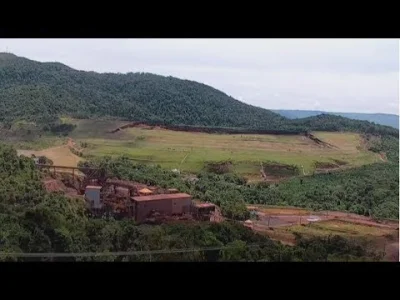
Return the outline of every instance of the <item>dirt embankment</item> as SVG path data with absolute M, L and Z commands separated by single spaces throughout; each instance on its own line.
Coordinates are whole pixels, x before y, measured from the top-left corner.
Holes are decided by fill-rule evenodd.
M 349 164 L 346 162 L 341 160 L 333 159 L 332 162 L 321 162 L 317 161 L 314 163 L 315 169 L 314 173 L 317 174 L 324 173 L 328 173 L 334 171 L 339 171 L 349 167 Z
M 70 147 L 67 145 L 63 145 L 61 146 L 51 147 L 46 149 L 37 151 L 29 150 L 17 150 L 18 155 L 22 155 L 30 157 L 33 153 L 37 157 L 44 156 L 52 161 L 54 165 L 76 167 L 81 158 L 72 152 Z
M 110 131 L 110 133 L 115 133 L 128 128 L 132 128 L 135 127 L 145 129 L 154 129 L 154 126 L 148 125 L 142 122 L 133 122 L 119 127 Z
M 235 128 L 213 127 L 208 127 L 184 125 L 174 125 L 157 123 L 145 122 L 137 121 L 139 122 L 133 122 L 122 126 L 110 131 L 110 133 L 115 133 L 122 130 L 133 127 L 147 129 L 151 130 L 154 129 L 164 129 L 176 131 L 195 132 L 211 133 L 232 134 L 260 134 L 283 135 L 306 135 L 305 131 L 279 130 L 262 130 L 247 128 Z
M 336 146 L 326 142 L 316 137 L 312 134 L 306 131 L 305 136 L 308 138 L 318 145 L 322 147 L 329 148 L 337 148 Z
M 71 152 L 76 155 L 80 157 L 83 155 L 82 150 L 81 148 L 77 146 L 75 142 L 72 138 L 68 138 L 67 143 L 67 145 Z
M 379 155 L 380 160 L 384 162 L 387 162 L 387 158 L 386 153 L 382 152 L 380 152 Z
M 231 161 L 223 161 L 219 162 L 205 162 L 205 169 L 209 172 L 210 172 L 218 174 L 223 174 L 231 172 L 233 166 Z
M 350 223 L 375 227 L 398 230 L 399 226 L 398 221 L 377 221 L 370 217 L 345 212 L 331 211 L 326 211 L 314 212 L 303 209 L 291 208 L 279 208 L 275 207 L 273 208 L 251 205 L 253 206 L 248 206 L 248 209 L 255 212 L 258 216 L 258 222 L 260 226 L 266 225 L 271 227 L 276 226 L 287 226 L 303 224 L 309 224 L 311 221 L 309 220 L 311 214 L 317 218 L 311 217 L 312 222 L 320 222 L 334 220 Z
M 288 165 L 274 162 L 263 162 L 265 163 L 260 162 L 261 169 L 260 170 L 261 175 L 264 180 L 270 182 L 277 182 L 282 181 L 282 180 L 291 178 L 300 174 L 300 169 L 296 166 L 292 165 Z
M 70 184 L 70 182 L 68 179 L 68 174 L 59 174 L 55 175 L 53 174 L 52 176 L 48 176 L 43 179 L 42 182 L 47 192 L 60 192 L 64 194 L 65 196 L 74 198 L 79 197 L 80 197 L 76 188 Z

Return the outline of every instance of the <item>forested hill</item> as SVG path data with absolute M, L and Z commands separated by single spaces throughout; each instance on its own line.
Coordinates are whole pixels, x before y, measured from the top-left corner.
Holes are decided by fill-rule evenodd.
M 180 124 L 211 126 L 249 126 L 264 127 L 284 122 L 285 118 L 266 110 L 244 104 L 211 87 L 192 81 L 144 73 L 113 74 L 77 71 L 59 63 L 41 63 L 10 55 L 0 54 L 0 95 L 5 113 L 1 118 L 38 118 L 43 115 L 66 114 L 82 118 L 94 118 L 100 116 L 111 116 L 131 120 L 165 121 Z
M 38 123 L 52 122 L 61 115 L 79 118 L 90 118 L 109 117 L 127 120 L 162 122 L 168 124 L 179 124 L 203 126 L 236 127 L 270 130 L 340 130 L 368 132 L 398 136 L 398 130 L 388 127 L 332 116 L 307 120 L 290 120 L 268 110 L 245 104 L 209 86 L 197 82 L 145 73 L 112 74 L 78 71 L 59 63 L 41 63 L 6 53 L 0 53 L 0 123 L 10 124 L 18 120 L 34 121 Z M 330 122 L 324 123 L 324 118 Z
M 317 111 L 303 110 L 271 110 L 281 115 L 290 119 L 294 119 L 310 117 L 319 115 L 323 114 L 327 114 L 336 115 L 352 119 L 358 120 L 362 120 L 372 122 L 379 124 L 393 127 L 399 129 L 399 116 L 394 114 L 374 113 L 354 113 L 332 112 Z

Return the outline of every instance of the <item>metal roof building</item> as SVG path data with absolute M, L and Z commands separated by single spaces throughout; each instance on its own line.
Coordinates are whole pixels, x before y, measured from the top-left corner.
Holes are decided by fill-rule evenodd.
M 183 193 L 177 193 L 175 194 L 161 194 L 145 196 L 140 196 L 132 197 L 135 220 L 138 222 L 142 222 L 154 211 L 158 212 L 164 215 L 178 215 L 190 212 L 190 210 L 192 199 L 191 195 Z

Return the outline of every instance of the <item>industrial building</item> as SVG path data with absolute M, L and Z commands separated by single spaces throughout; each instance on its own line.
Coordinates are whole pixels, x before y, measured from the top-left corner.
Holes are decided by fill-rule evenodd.
M 62 185 L 66 185 L 64 189 L 73 189 L 75 196 L 84 195 L 88 214 L 92 217 L 111 217 L 117 219 L 132 218 L 139 222 L 148 222 L 150 223 L 199 220 L 218 222 L 220 221 L 220 211 L 218 207 L 210 203 L 200 203 L 199 201 L 193 200 L 191 195 L 184 193 L 180 193 L 178 189 L 164 187 L 154 186 L 132 181 L 115 178 L 108 178 L 107 174 L 99 169 L 86 167 L 70 167 L 39 164 L 36 166 L 42 170 L 47 170 L 54 169 L 52 176 L 54 180 L 47 180 L 45 184 L 47 189 L 52 191 L 59 190 L 57 186 L 56 173 L 63 172 L 62 176 L 57 175 Z M 79 175 L 75 175 L 75 171 L 83 172 L 83 176 Z M 65 169 L 70 169 L 72 174 L 65 173 Z
M 162 194 L 146 196 L 140 196 L 132 197 L 133 207 L 133 211 L 134 217 L 137 222 L 141 222 L 150 216 L 153 212 L 157 212 L 163 215 L 171 216 L 174 215 L 179 215 L 187 213 L 190 213 L 192 201 L 192 197 L 188 194 L 182 193 L 176 193 L 174 194 Z
M 108 179 L 100 182 L 86 181 L 90 184 L 85 187 L 85 196 L 91 215 L 99 217 L 107 215 L 116 218 L 133 218 L 137 223 L 148 222 L 162 222 L 170 220 L 183 220 L 194 219 L 208 221 L 215 212 L 215 206 L 210 203 L 200 203 L 193 201 L 191 195 L 184 193 L 180 193 L 177 189 L 171 188 L 167 189 L 153 186 L 148 186 L 135 182 L 113 179 Z

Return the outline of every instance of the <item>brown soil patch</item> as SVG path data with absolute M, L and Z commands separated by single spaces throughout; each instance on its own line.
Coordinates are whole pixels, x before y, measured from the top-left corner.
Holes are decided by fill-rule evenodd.
M 265 207 L 253 205 L 254 206 L 248 206 L 246 207 L 250 210 L 254 210 L 258 212 L 262 213 L 266 215 L 292 215 L 296 216 L 305 215 L 309 215 L 311 211 L 303 209 L 299 208 L 300 209 L 294 208 L 285 208 Z
M 267 236 L 273 240 L 276 241 L 280 242 L 285 245 L 294 246 L 296 243 L 295 235 L 293 233 L 280 230 L 272 230 L 265 226 L 258 224 L 253 224 L 253 230 L 260 234 Z
M 315 165 L 316 169 L 334 169 L 340 167 L 337 164 L 328 162 L 317 162 L 319 161 L 315 162 Z
M 396 241 L 385 245 L 385 255 L 384 259 L 388 261 L 394 261 L 398 262 L 399 260 L 399 242 L 398 240 Z
M 346 218 L 341 218 L 340 220 L 344 222 L 354 223 L 357 224 L 369 226 L 384 228 L 389 228 L 394 229 L 395 225 L 387 224 L 383 224 L 375 222 L 377 221 L 367 220 L 358 219 Z M 398 223 L 397 226 L 398 228 Z
M 380 159 L 384 162 L 387 162 L 387 158 L 386 153 L 382 152 L 380 152 L 379 155 Z
M 339 166 L 341 166 L 348 165 L 348 162 L 336 159 L 333 159 L 334 162 Z
M 320 147 L 329 148 L 337 148 L 336 146 L 331 144 L 324 141 L 323 141 L 312 134 L 308 133 L 307 132 L 306 137 L 307 137 L 311 140 L 316 144 L 320 146 Z
M 327 211 L 322 213 L 328 214 L 336 218 L 346 218 L 356 220 L 370 220 L 372 219 L 366 216 L 360 215 L 359 215 L 352 213 L 343 212 L 335 211 Z
M 256 211 L 260 225 L 268 225 L 269 227 L 288 226 L 304 224 L 308 224 L 310 223 L 307 219 L 312 215 L 318 217 L 317 223 L 327 221 L 336 220 L 344 222 L 362 225 L 377 227 L 384 229 L 399 229 L 399 221 L 382 221 L 382 222 L 374 220 L 370 217 L 350 213 L 333 211 L 325 211 L 313 212 L 305 209 L 272 207 L 257 205 L 246 206 L 250 210 Z
M 143 129 L 147 129 L 151 130 L 149 129 L 155 129 L 153 128 L 155 127 L 144 124 L 136 124 L 138 125 L 133 125 L 129 126 L 128 124 L 128 127 L 135 127 Z M 161 130 L 161 127 L 160 128 Z
M 231 171 L 232 167 L 232 162 L 228 161 L 223 161 L 221 162 L 205 162 L 205 168 L 206 168 L 208 172 L 210 172 L 218 174 L 223 174 L 228 173 Z
M 211 215 L 210 220 L 212 222 L 214 222 L 219 223 L 224 221 L 224 219 L 222 215 L 221 211 L 219 207 L 215 205 L 215 210 L 213 214 Z
M 135 122 L 131 122 L 133 123 L 126 124 L 115 129 L 110 131 L 110 133 L 115 133 L 123 130 L 129 128 L 133 128 L 133 127 L 145 129 L 154 129 L 154 126 L 151 126 L 143 123 Z M 161 128 L 162 127 L 158 128 L 161 129 Z M 159 127 L 158 125 L 157 127 Z
M 270 207 L 258 205 L 252 205 L 247 207 L 249 210 L 256 211 L 258 219 L 253 221 L 252 229 L 260 234 L 266 235 L 272 239 L 287 245 L 295 245 L 295 236 L 293 233 L 299 230 L 302 234 L 311 236 L 316 235 L 339 234 L 355 238 L 362 238 L 366 237 L 370 239 L 371 250 L 376 251 L 385 251 L 384 261 L 399 261 L 399 245 L 398 236 L 399 221 L 376 221 L 369 217 L 350 213 L 331 211 L 312 212 L 305 209 Z M 307 220 L 312 214 L 320 219 L 312 224 Z M 308 229 L 308 225 L 312 226 Z
M 310 224 L 309 217 L 309 215 L 268 215 L 261 213 L 259 215 L 258 213 L 259 221 L 256 222 L 261 226 L 276 227 L 281 227 L 299 225 L 305 225 Z M 316 222 L 321 222 L 331 220 L 333 219 L 333 217 L 325 216 L 318 216 L 318 221 Z
M 43 181 L 44 186 L 47 192 L 65 192 L 66 190 L 66 189 L 65 185 L 61 182 L 55 179 L 48 179 Z
M 289 178 L 296 176 L 300 174 L 300 171 L 298 167 L 294 166 L 288 165 L 272 162 L 268 162 L 264 163 L 260 163 L 261 167 L 260 172 L 263 179 L 268 182 L 274 182 L 276 183 Z
M 265 173 L 267 176 L 284 177 L 294 176 L 299 174 L 299 170 L 296 166 L 292 166 L 283 164 L 275 163 L 264 163 L 263 165 L 263 169 Z
M 17 150 L 18 155 L 23 155 L 29 157 L 33 154 L 37 157 L 42 156 L 46 157 L 52 161 L 54 165 L 73 167 L 76 167 L 78 163 L 81 159 L 80 157 L 72 153 L 68 145 L 53 147 L 38 151 L 28 150 Z

